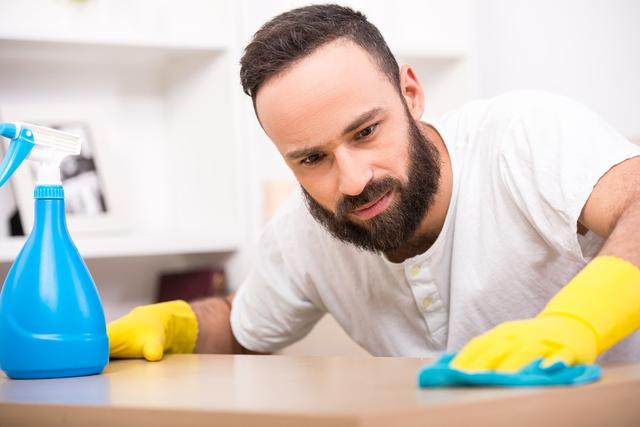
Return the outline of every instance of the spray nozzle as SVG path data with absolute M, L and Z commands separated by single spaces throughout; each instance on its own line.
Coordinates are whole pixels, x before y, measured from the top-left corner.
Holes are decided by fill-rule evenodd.
M 0 165 L 0 187 L 6 182 L 26 158 L 32 159 L 40 162 L 43 175 L 38 177 L 38 182 L 43 181 L 47 184 L 59 184 L 59 166 L 63 158 L 69 155 L 76 155 L 80 154 L 81 144 L 80 137 L 61 131 L 45 127 L 22 123 L 0 123 L 0 135 L 12 139 L 8 151 Z

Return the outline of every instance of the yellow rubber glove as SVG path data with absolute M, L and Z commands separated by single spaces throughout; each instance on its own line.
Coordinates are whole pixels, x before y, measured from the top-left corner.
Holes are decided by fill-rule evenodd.
M 149 361 L 157 361 L 162 359 L 164 352 L 183 353 L 192 353 L 195 346 L 198 334 L 198 323 L 195 315 L 189 304 L 181 300 L 166 302 L 136 307 L 128 314 L 108 324 L 107 329 L 110 345 L 110 357 L 115 358 L 144 358 Z
M 543 366 L 547 366 L 560 360 L 570 365 L 594 362 L 599 355 L 633 332 L 640 328 L 640 269 L 631 263 L 613 256 L 600 256 L 593 260 L 552 299 L 538 316 L 532 319 L 507 322 L 472 340 L 461 350 L 451 364 L 454 368 L 472 371 L 495 370 L 510 372 L 517 371 L 538 358 L 544 358 Z

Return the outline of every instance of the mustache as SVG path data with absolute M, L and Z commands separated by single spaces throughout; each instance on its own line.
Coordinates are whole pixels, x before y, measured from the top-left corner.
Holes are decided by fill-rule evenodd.
M 390 190 L 396 188 L 400 188 L 401 184 L 397 179 L 390 177 L 386 177 L 375 181 L 373 181 L 367 184 L 361 193 L 355 196 L 344 196 L 338 203 L 336 207 L 336 217 L 343 217 L 352 211 L 379 198 Z

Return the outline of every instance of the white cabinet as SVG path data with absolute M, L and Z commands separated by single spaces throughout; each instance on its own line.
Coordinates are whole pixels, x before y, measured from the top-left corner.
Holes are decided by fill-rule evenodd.
M 110 212 L 115 214 L 118 224 L 107 228 L 100 219 L 77 235 L 77 244 L 85 257 L 122 256 L 228 251 L 237 249 L 241 227 L 236 186 L 238 140 L 233 123 L 233 59 L 229 56 L 230 1 L 187 1 L 183 2 L 153 1 L 43 1 L 4 2 L 0 22 L 0 119 L 32 122 L 67 121 L 87 122 L 91 131 Z M 0 263 L 14 258 L 19 241 L 0 241 Z
M 240 92 L 235 78 L 237 58 L 229 54 L 234 16 L 231 1 L 133 1 L 99 0 L 84 1 L 34 0 L 22 2 L 0 0 L 0 121 L 18 120 L 30 122 L 78 121 L 87 123 L 93 135 L 100 176 L 115 223 L 107 224 L 102 217 L 95 219 L 72 237 L 88 264 L 100 291 L 108 318 L 118 317 L 134 305 L 153 301 L 158 272 L 225 263 L 231 253 L 237 251 L 243 236 L 243 220 L 237 175 L 241 173 L 237 127 L 234 121 L 235 92 Z M 24 242 L 23 238 L 0 238 L 0 277 L 4 278 L 9 266 Z

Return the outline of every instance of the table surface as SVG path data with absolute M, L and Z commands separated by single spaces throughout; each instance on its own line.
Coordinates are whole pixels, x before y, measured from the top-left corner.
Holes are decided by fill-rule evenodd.
M 306 357 L 228 355 L 166 355 L 163 361 L 151 363 L 141 360 L 112 360 L 102 375 L 48 380 L 12 380 L 0 375 L 0 425 L 97 426 L 105 425 L 194 426 L 200 425 L 233 426 L 320 426 L 461 425 L 471 423 L 482 425 L 640 425 L 640 364 L 607 366 L 603 371 L 603 378 L 598 383 L 576 387 L 530 388 L 472 388 L 424 390 L 416 386 L 417 373 L 428 360 L 406 358 Z

